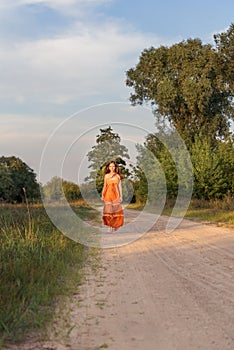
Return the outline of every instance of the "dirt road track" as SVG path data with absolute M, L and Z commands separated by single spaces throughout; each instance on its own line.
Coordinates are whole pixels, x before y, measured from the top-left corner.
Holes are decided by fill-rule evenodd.
M 204 225 L 185 220 L 181 224 L 172 234 L 166 234 L 164 230 L 167 217 L 161 217 L 153 229 L 137 241 L 118 248 L 107 249 L 101 250 L 101 265 L 94 275 L 87 267 L 85 282 L 82 286 L 78 295 L 74 296 L 71 315 L 71 323 L 74 327 L 65 341 L 54 339 L 50 342 L 21 345 L 23 350 L 41 349 L 72 350 L 96 350 L 100 349 L 121 350 L 228 350 L 234 350 L 234 230 L 212 225 Z

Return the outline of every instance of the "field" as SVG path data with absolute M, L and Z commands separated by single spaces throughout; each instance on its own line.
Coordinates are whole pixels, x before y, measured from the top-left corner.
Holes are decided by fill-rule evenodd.
M 0 265 L 0 337 L 1 335 L 0 348 L 5 340 L 17 341 L 24 337 L 28 333 L 34 330 L 43 330 L 48 322 L 53 316 L 54 307 L 59 296 L 67 295 L 82 282 L 82 267 L 87 259 L 91 252 L 88 248 L 69 239 L 59 232 L 53 225 L 47 216 L 43 206 L 39 205 L 30 206 L 30 208 L 23 205 L 0 205 L 0 242 L 1 246 Z M 74 207 L 74 210 L 78 212 L 80 217 L 84 219 L 95 216 L 94 212 L 87 206 L 79 204 Z

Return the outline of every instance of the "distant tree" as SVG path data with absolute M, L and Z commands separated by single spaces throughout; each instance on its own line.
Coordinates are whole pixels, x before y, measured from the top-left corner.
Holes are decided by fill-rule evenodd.
M 143 51 L 136 67 L 128 70 L 126 84 L 134 90 L 129 99 L 133 105 L 147 103 L 151 104 L 154 112 L 158 112 L 174 126 L 188 144 L 191 144 L 194 140 L 196 135 L 205 136 L 209 135 L 211 139 L 216 137 L 227 138 L 229 134 L 229 123 L 228 118 L 233 118 L 232 109 L 232 100 L 233 96 L 230 89 L 227 89 L 227 81 L 233 82 L 233 76 L 231 67 L 226 74 L 219 68 L 220 56 L 226 54 L 229 58 L 227 62 L 231 61 L 233 67 L 233 45 L 229 51 L 228 45 L 224 44 L 226 36 L 221 36 L 219 42 L 219 53 L 210 45 L 203 45 L 200 39 L 189 39 L 173 45 L 169 47 L 162 46 L 158 48 L 152 47 Z M 218 43 L 218 37 L 216 39 Z
M 54 176 L 53 178 L 44 185 L 42 190 L 43 192 L 43 196 L 46 201 L 59 201 L 65 197 L 65 195 L 63 191 L 62 180 L 60 177 Z
M 125 159 L 129 159 L 128 150 L 124 145 L 121 145 L 121 140 L 118 134 L 113 132 L 113 130 L 110 126 L 104 129 L 100 129 L 100 133 L 96 137 L 96 145 L 92 147 L 92 150 L 88 152 L 87 156 L 90 163 L 89 168 L 92 169 L 89 176 L 84 181 L 94 181 L 96 189 L 100 193 L 103 185 L 104 169 L 107 163 L 112 160 L 116 162 L 119 166 L 123 177 L 129 176 L 129 171 L 126 167 L 126 163 Z
M 0 159 L 0 197 L 8 202 L 13 202 L 20 203 L 25 200 L 25 192 L 29 201 L 39 200 L 40 196 L 39 184 L 36 179 L 36 175 L 32 169 L 25 163 L 20 159 L 14 156 L 8 157 L 1 156 Z
M 63 190 L 66 198 L 69 201 L 75 201 L 81 198 L 82 197 L 81 194 L 80 189 L 78 185 L 70 181 L 63 180 L 62 183 Z
M 64 180 L 58 176 L 54 176 L 44 185 L 42 189 L 44 198 L 48 201 L 58 201 L 62 200 L 66 198 L 67 201 L 75 201 L 81 198 L 82 198 L 79 186 L 73 182 Z
M 11 175 L 9 167 L 5 166 L 4 164 L 0 164 L 0 199 L 9 202 L 13 201 L 12 200 L 12 195 L 14 192 L 14 185 Z

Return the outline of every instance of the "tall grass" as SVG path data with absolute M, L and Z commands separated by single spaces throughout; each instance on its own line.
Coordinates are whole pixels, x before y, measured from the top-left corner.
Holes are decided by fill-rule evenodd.
M 52 316 L 57 296 L 66 294 L 77 286 L 81 281 L 81 268 L 85 259 L 88 255 L 88 249 L 81 245 L 69 239 L 59 232 L 53 225 L 48 218 L 42 206 L 34 206 L 30 208 L 30 214 L 25 206 L 7 205 L 0 205 L 0 258 L 0 335 L 3 343 L 5 339 L 17 341 L 21 339 L 26 333 L 36 329 L 43 329 Z M 87 210 L 83 206 L 80 211 L 84 217 Z
M 220 225 L 224 225 L 234 227 L 234 198 L 230 196 L 226 196 L 223 200 L 209 200 L 211 201 L 204 200 L 199 200 L 193 199 L 190 204 L 189 208 L 186 214 L 187 218 L 199 221 L 208 221 Z
M 234 227 L 234 198 L 230 196 L 226 196 L 223 200 L 212 200 L 192 199 L 190 203 L 189 207 L 184 217 L 194 220 L 204 222 L 204 221 L 232 227 Z M 164 215 L 170 216 L 172 212 L 173 208 L 175 204 L 175 199 L 167 199 L 164 207 L 162 213 Z M 143 210 L 145 206 L 141 203 L 134 203 L 127 206 L 128 209 Z M 150 212 L 156 213 L 158 209 L 150 206 L 146 209 Z

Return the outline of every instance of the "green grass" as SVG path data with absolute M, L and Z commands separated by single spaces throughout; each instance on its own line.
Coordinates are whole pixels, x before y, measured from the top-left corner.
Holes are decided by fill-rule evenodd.
M 209 222 L 214 223 L 219 225 L 223 225 L 227 226 L 234 227 L 234 198 L 228 197 L 222 200 L 213 200 L 209 201 L 201 200 L 192 200 L 190 204 L 189 208 L 186 214 L 186 218 L 198 221 L 205 222 Z
M 227 211 L 219 209 L 189 209 L 186 214 L 186 218 L 192 219 L 192 220 L 215 223 L 221 225 L 233 226 L 234 228 L 234 211 Z
M 185 215 L 185 217 L 189 219 L 194 220 L 201 222 L 209 222 L 214 223 L 219 225 L 223 225 L 231 227 L 234 227 L 234 199 L 229 197 L 222 200 L 213 200 L 209 201 L 203 200 L 197 200 L 195 199 L 191 200 L 189 207 Z M 172 199 L 167 201 L 164 208 L 163 207 L 162 215 L 171 215 L 174 204 L 175 204 L 175 200 Z M 131 204 L 126 207 L 130 209 L 140 210 L 144 210 L 144 204 L 135 203 Z M 155 213 L 157 209 L 148 207 L 147 210 Z
M 0 345 L 5 340 L 16 341 L 20 340 L 26 336 L 26 334 L 35 330 L 43 330 L 46 326 L 53 316 L 57 297 L 67 295 L 76 289 L 82 280 L 82 267 L 92 250 L 82 245 L 71 240 L 59 232 L 53 225 L 47 216 L 43 206 L 34 206 L 30 207 L 30 218 L 29 218 L 26 206 L 8 205 L 0 205 L 0 243 L 1 247 L 0 264 Z M 95 217 L 95 214 L 90 208 L 83 205 L 75 206 L 74 209 L 82 219 Z

